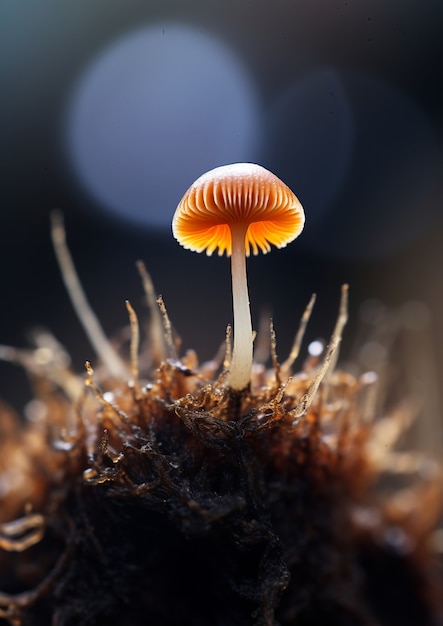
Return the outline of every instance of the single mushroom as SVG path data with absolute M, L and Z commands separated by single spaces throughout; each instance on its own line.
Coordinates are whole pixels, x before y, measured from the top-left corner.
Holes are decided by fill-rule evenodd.
M 174 215 L 172 226 L 174 236 L 184 248 L 210 255 L 218 248 L 218 254 L 231 255 L 234 326 L 234 345 L 228 380 L 229 387 L 239 392 L 249 385 L 251 373 L 253 353 L 252 327 L 246 273 L 246 257 L 252 251 L 255 256 L 260 249 L 263 253 L 269 252 L 272 244 L 280 249 L 299 235 L 304 226 L 304 211 L 297 197 L 279 178 L 261 166 L 250 163 L 237 163 L 216 168 L 204 174 L 193 183 L 181 200 Z

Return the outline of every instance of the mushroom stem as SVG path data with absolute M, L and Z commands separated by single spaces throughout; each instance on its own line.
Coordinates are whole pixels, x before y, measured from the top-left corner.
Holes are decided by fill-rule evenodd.
M 232 358 L 228 380 L 228 386 L 237 391 L 245 389 L 250 383 L 253 353 L 252 324 L 249 303 L 246 269 L 245 240 L 247 225 L 236 223 L 231 226 L 232 247 L 231 258 L 232 289 L 233 295 L 234 337 Z

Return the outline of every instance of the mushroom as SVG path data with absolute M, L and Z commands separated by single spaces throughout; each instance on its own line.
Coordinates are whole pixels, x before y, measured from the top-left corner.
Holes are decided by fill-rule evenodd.
M 253 338 L 246 273 L 246 257 L 252 251 L 255 256 L 260 249 L 263 253 L 269 252 L 272 244 L 280 249 L 299 235 L 304 226 L 304 211 L 297 197 L 279 178 L 261 166 L 250 163 L 236 163 L 213 169 L 199 177 L 185 193 L 176 210 L 172 224 L 173 234 L 180 244 L 188 249 L 210 255 L 218 248 L 218 255 L 225 253 L 231 256 L 234 326 L 234 340 L 233 353 L 227 383 L 232 390 L 240 391 L 249 386 L 252 364 Z

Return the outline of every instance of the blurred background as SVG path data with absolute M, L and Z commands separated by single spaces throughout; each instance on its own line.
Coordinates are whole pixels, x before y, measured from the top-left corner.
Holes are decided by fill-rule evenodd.
M 186 349 L 195 347 L 202 361 L 213 357 L 223 339 L 231 314 L 229 262 L 226 258 L 208 258 L 182 249 L 172 238 L 170 224 L 176 206 L 188 186 L 204 171 L 229 162 L 250 161 L 262 164 L 283 179 L 297 193 L 306 211 L 306 231 L 288 248 L 249 260 L 248 270 L 255 327 L 263 310 L 273 315 L 280 359 L 286 358 L 301 314 L 312 292 L 318 295 L 307 339 L 328 338 L 335 321 L 341 283 L 350 283 L 350 320 L 341 353 L 363 371 L 392 358 L 407 363 L 407 381 L 424 391 L 433 428 L 431 443 L 442 439 L 441 394 L 443 383 L 443 214 L 441 175 L 442 106 L 442 3 L 438 0 L 199 0 L 102 0 L 62 3 L 51 0 L 18 3 L 6 0 L 0 6 L 1 145 L 0 274 L 0 343 L 25 347 L 35 326 L 47 326 L 70 351 L 76 371 L 95 358 L 65 293 L 49 238 L 49 214 L 56 208 L 64 213 L 69 245 L 87 295 L 109 335 L 128 323 L 124 301 L 129 298 L 142 320 L 145 314 L 142 290 L 134 262 L 143 258 Z M 0 396 L 20 408 L 29 395 L 25 374 L 10 364 L 0 363 Z

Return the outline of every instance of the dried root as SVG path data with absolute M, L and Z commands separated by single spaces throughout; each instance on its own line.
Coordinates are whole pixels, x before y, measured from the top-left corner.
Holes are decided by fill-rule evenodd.
M 433 626 L 442 619 L 441 582 L 433 540 L 441 509 L 441 465 L 410 451 L 398 450 L 399 441 L 418 410 L 409 400 L 383 415 L 371 390 L 377 389 L 377 376 L 352 375 L 336 368 L 339 345 L 347 317 L 347 290 L 344 286 L 335 330 L 320 362 L 292 372 L 315 299 L 310 300 L 289 355 L 282 365 L 278 363 L 275 335 L 271 330 L 272 372 L 260 367 L 254 372 L 250 391 L 234 395 L 226 384 L 230 360 L 230 329 L 227 333 L 225 353 L 200 368 L 193 352 L 181 357 L 162 298 L 157 317 L 152 317 L 151 367 L 141 367 L 138 316 L 128 301 L 127 305 L 131 334 L 127 360 L 116 354 L 105 337 L 96 346 L 100 368 L 87 363 L 84 381 L 70 371 L 63 349 L 51 338 L 29 353 L 1 347 L 0 356 L 22 363 L 29 373 L 35 386 L 34 418 L 22 426 L 9 409 L 2 406 L 0 424 L 0 623 L 16 626 L 132 625 L 305 626 Z M 53 233 L 63 275 L 86 328 L 95 336 L 88 304 L 81 293 L 65 244 L 61 221 L 55 220 Z M 138 264 L 149 306 L 157 299 L 145 268 Z M 208 379 L 218 362 L 223 370 Z

